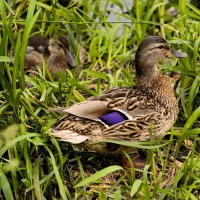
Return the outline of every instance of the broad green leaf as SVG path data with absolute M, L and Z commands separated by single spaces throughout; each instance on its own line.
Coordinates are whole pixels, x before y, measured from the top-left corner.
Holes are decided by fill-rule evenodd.
M 123 168 L 120 166 L 114 165 L 103 169 L 99 171 L 87 178 L 82 181 L 75 186 L 75 188 L 84 186 L 89 184 L 90 183 L 94 182 L 99 179 L 107 175 L 108 174 L 118 170 L 122 170 Z
M 1 169 L 0 170 L 0 185 L 6 200 L 14 200 L 12 193 L 12 191 L 10 185 L 10 184 L 7 178 Z
M 9 58 L 11 57 L 5 56 L 0 56 L 0 62 L 9 62 L 13 63 L 13 59 Z
M 132 198 L 137 192 L 138 192 L 140 187 L 142 183 L 142 180 L 138 179 L 136 180 L 135 180 L 132 186 L 130 194 Z

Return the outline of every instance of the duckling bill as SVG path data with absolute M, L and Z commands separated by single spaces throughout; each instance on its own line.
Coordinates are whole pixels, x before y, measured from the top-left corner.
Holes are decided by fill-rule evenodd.
M 109 144 L 103 142 L 97 143 L 96 142 L 108 139 L 117 140 L 138 141 L 146 141 L 150 139 L 150 129 L 151 131 L 151 139 L 155 140 L 161 137 L 172 127 L 176 120 L 178 115 L 178 104 L 171 83 L 170 78 L 162 74 L 156 64 L 161 60 L 172 55 L 182 58 L 186 56 L 186 54 L 181 52 L 176 52 L 172 50 L 166 40 L 159 36 L 148 36 L 140 44 L 136 52 L 135 62 L 137 86 L 131 87 L 116 87 L 104 92 L 100 97 L 92 97 L 85 101 L 74 105 L 62 111 L 67 114 L 51 128 L 52 135 L 63 141 L 70 142 L 86 149 L 105 154 L 112 153 L 122 153 L 123 147 L 120 147 L 112 152 L 109 149 Z

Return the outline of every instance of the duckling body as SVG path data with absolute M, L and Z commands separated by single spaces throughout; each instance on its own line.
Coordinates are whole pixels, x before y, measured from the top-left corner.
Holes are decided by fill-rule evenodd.
M 94 142 L 102 141 L 105 139 L 119 140 L 136 141 L 146 141 L 150 139 L 155 140 L 160 137 L 169 130 L 176 120 L 178 113 L 178 105 L 171 83 L 170 79 L 162 74 L 156 64 L 159 61 L 169 56 L 173 53 L 175 56 L 182 57 L 186 55 L 171 50 L 167 42 L 162 37 L 156 36 L 149 36 L 141 42 L 136 53 L 136 72 L 137 86 L 133 87 L 117 87 L 105 92 L 100 96 L 90 98 L 86 101 L 78 103 L 62 111 L 68 113 L 52 127 L 51 131 L 53 135 L 64 141 L 70 142 L 90 150 L 102 153 L 118 153 L 122 152 L 123 147 L 120 147 L 112 151 L 109 147 L 109 143 L 100 143 L 94 144 Z
M 68 40 L 67 37 L 63 36 L 59 36 L 58 40 L 57 40 L 53 38 L 48 39 L 42 36 L 37 35 L 30 38 L 28 43 L 26 55 L 25 60 L 25 69 L 27 72 L 32 71 L 36 71 L 36 67 L 38 66 L 42 68 L 43 64 L 43 59 L 44 59 L 53 77 L 55 77 L 55 72 L 58 71 L 63 71 L 63 72 L 68 68 L 72 69 L 75 65 L 75 63 L 74 58 L 71 52 L 70 45 Z

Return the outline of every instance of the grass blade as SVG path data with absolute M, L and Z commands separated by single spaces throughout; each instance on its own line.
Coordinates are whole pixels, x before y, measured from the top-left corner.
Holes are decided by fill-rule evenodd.
M 140 187 L 142 183 L 142 180 L 138 179 L 136 180 L 135 180 L 133 184 L 131 189 L 130 196 L 132 197 L 138 192 Z
M 0 62 L 9 62 L 13 63 L 13 61 L 10 57 L 6 56 L 0 56 Z
M 99 171 L 87 178 L 82 181 L 75 186 L 74 186 L 75 188 L 80 187 L 87 185 L 92 182 L 94 182 L 99 179 L 107 175 L 108 174 L 118 170 L 122 170 L 123 168 L 120 166 L 114 165 L 103 169 Z
M 40 158 L 36 159 L 33 170 L 33 177 L 34 183 L 35 195 L 37 200 L 42 200 L 42 195 L 40 187 L 39 174 Z
M 109 140 L 105 139 L 105 140 L 102 141 L 104 142 L 111 143 L 120 145 L 127 146 L 135 148 L 146 149 L 153 149 L 161 147 L 168 144 L 164 143 L 166 144 L 155 145 L 151 145 L 153 144 L 147 141 L 148 142 L 139 142 L 125 141 Z
M 65 192 L 65 187 L 62 180 L 58 170 L 58 167 L 57 167 L 55 159 L 53 154 L 50 149 L 46 146 L 45 148 L 46 148 L 49 153 L 49 154 L 51 158 L 52 163 L 56 178 L 59 188 L 60 192 L 60 194 L 63 200 L 67 200 L 68 199 Z
M 9 143 L 5 143 L 7 144 L 1 148 L 0 151 L 0 157 L 2 157 L 7 150 L 18 142 L 28 138 L 39 136 L 40 136 L 40 134 L 34 133 L 27 133 L 27 134 L 19 136 L 18 137 L 13 139 L 14 140 L 9 141 Z
M 9 182 L 7 178 L 1 169 L 0 170 L 0 186 L 2 190 L 6 200 L 14 200 L 12 193 L 12 192 Z

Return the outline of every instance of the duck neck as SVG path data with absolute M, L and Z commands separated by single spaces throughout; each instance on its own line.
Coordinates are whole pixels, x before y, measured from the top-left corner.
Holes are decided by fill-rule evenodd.
M 148 62 L 144 59 L 145 60 L 139 60 L 141 61 L 137 63 L 137 60 L 136 63 L 136 78 L 138 86 L 146 87 L 146 86 L 148 87 L 152 85 L 152 81 L 156 79 L 157 77 L 161 75 L 161 73 L 157 66 L 153 63 Z
M 157 99 L 160 103 L 162 105 L 168 109 L 174 109 L 175 106 L 178 109 L 177 101 L 175 97 L 174 91 L 172 86 L 170 78 L 162 74 L 155 64 L 149 72 L 151 74 L 143 74 L 140 76 L 137 74 L 136 73 L 137 85 L 138 89 L 142 91 L 152 98 Z

